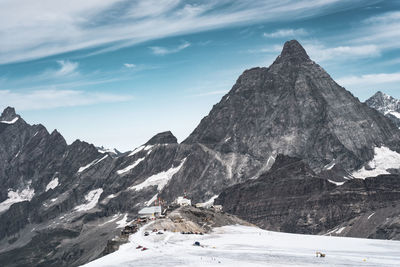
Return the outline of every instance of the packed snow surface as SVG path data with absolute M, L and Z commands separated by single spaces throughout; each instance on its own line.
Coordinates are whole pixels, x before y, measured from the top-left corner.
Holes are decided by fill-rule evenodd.
M 175 167 L 173 167 L 167 170 L 151 176 L 148 178 L 143 182 L 137 185 L 130 187 L 131 190 L 134 190 L 139 191 L 146 187 L 151 186 L 157 186 L 159 192 L 160 191 L 167 185 L 167 184 L 174 174 L 176 174 L 180 169 L 183 165 L 186 159 L 184 159 L 179 166 Z
M 128 166 L 123 169 L 117 171 L 117 174 L 121 175 L 128 172 L 136 167 L 139 163 L 145 159 L 144 157 L 142 158 L 137 159 L 134 163 Z
M 76 211 L 85 211 L 89 210 L 93 208 L 97 205 L 99 199 L 103 191 L 104 190 L 100 188 L 90 191 L 85 197 L 86 203 L 83 204 L 76 207 L 75 208 Z
M 12 191 L 14 190 L 9 190 L 8 193 L 8 198 L 2 202 L 0 204 L 0 212 L 7 211 L 12 204 L 24 201 L 29 201 L 33 198 L 34 194 L 34 189 L 32 189 L 28 186 L 22 190 Z
M 80 173 L 91 167 L 100 162 L 109 156 L 107 155 L 105 155 L 105 156 L 99 159 L 97 159 L 93 161 L 87 165 L 79 168 L 78 173 Z
M 16 117 L 10 121 L 0 121 L 1 123 L 10 124 L 14 124 L 19 118 L 20 117 Z
M 226 226 L 214 229 L 213 233 L 202 235 L 184 235 L 179 233 L 165 232 L 162 236 L 152 233 L 146 237 L 142 234 L 146 231 L 142 227 L 138 232 L 130 236 L 130 242 L 121 246 L 119 250 L 85 265 L 89 267 L 122 266 L 200 266 L 290 266 L 399 266 L 400 258 L 400 241 L 377 240 L 353 238 L 292 234 L 266 231 L 253 227 L 235 225 L 237 226 Z M 315 257 L 317 251 L 327 254 L 325 258 Z M 137 245 L 145 246 L 149 250 L 136 249 Z M 200 242 L 200 246 L 192 246 L 196 241 Z
M 56 188 L 59 184 L 58 178 L 55 178 L 51 180 L 47 185 L 45 191 L 47 192 L 48 190 Z
M 390 174 L 387 170 L 392 168 L 396 169 L 400 168 L 400 154 L 394 151 L 393 151 L 386 147 L 382 146 L 383 147 L 375 147 L 374 152 L 374 157 L 367 165 L 367 169 L 365 166 L 359 170 L 352 173 L 352 175 L 356 178 L 364 179 L 368 177 L 374 177 L 383 174 Z

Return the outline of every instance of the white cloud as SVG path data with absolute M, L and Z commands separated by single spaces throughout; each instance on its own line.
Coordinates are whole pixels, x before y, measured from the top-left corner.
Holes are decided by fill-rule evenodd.
M 128 63 L 124 63 L 126 64 L 122 64 L 127 68 L 134 68 L 137 66 L 134 64 Z
M 79 64 L 78 62 L 72 62 L 68 60 L 60 60 L 55 62 L 58 64 L 58 68 L 50 68 L 43 71 L 37 74 L 27 75 L 13 80 L 9 80 L 5 77 L 0 78 L 0 83 L 1 89 L 8 88 L 6 87 L 15 89 L 28 84 L 30 87 L 39 82 L 43 84 L 43 82 L 50 82 L 53 84 L 56 82 L 72 81 L 76 82 L 77 78 L 81 78 L 81 75 L 78 70 Z
M 139 0 L 135 1 L 115 0 L 71 0 L 67 1 L 31 0 L 2 0 L 0 4 L 0 64 L 39 58 L 75 50 L 102 46 L 117 49 L 150 40 L 236 25 L 244 25 L 264 21 L 291 20 L 334 12 L 339 8 L 366 4 L 359 1 L 350 1 L 343 3 L 339 0 L 288 0 L 276 2 L 259 0 L 250 1 L 244 0 L 208 0 L 191 2 L 190 6 L 182 0 Z M 103 52 L 110 51 L 104 48 Z
M 350 44 L 355 45 L 361 45 L 370 44 L 379 47 L 382 51 L 396 49 L 400 48 L 400 11 L 396 11 L 394 12 L 388 12 L 375 16 L 373 16 L 363 21 L 355 28 L 351 32 L 340 37 L 344 40 L 347 40 Z
M 381 51 L 379 47 L 375 45 L 370 45 L 350 46 L 348 45 L 329 47 L 321 44 L 309 43 L 306 41 L 302 43 L 310 58 L 318 62 L 330 61 L 339 60 L 350 60 L 355 59 L 375 57 L 380 56 Z M 280 53 L 282 49 L 282 45 L 270 45 L 270 46 L 254 49 L 250 49 L 245 52 L 252 53 L 264 53 L 268 54 L 273 53 L 273 54 Z
M 383 14 L 371 17 L 363 21 L 364 23 L 369 24 L 379 24 L 384 23 L 384 24 L 400 21 L 400 11 L 391 11 L 393 12 L 388 12 Z
M 149 47 L 152 51 L 153 54 L 158 55 L 163 55 L 175 53 L 179 52 L 184 49 L 190 46 L 191 44 L 188 42 L 184 42 L 184 43 L 174 48 L 169 48 L 157 46 Z
M 382 73 L 368 74 L 357 76 L 353 76 L 343 77 L 337 80 L 338 83 L 344 86 L 353 87 L 357 86 L 358 87 L 366 86 L 369 87 L 374 87 L 381 86 L 385 84 L 395 83 L 399 83 L 400 81 L 400 72 L 396 73 Z
M 380 50 L 378 46 L 374 45 L 347 46 L 327 47 L 320 45 L 306 44 L 304 46 L 307 52 L 314 61 L 320 62 L 338 59 L 343 60 L 363 58 L 376 57 L 380 55 Z
M 74 90 L 62 90 L 49 89 L 45 90 L 42 90 L 18 92 L 14 92 L 10 90 L 0 90 L 0 106 L 6 107 L 7 106 L 12 106 L 19 110 L 27 110 L 50 109 L 61 107 L 84 106 L 105 103 L 123 102 L 131 100 L 133 97 L 131 96 L 98 92 L 89 92 Z
M 278 38 L 295 37 L 304 36 L 308 34 L 309 33 L 305 30 L 301 28 L 299 29 L 281 29 L 274 32 L 268 33 L 263 33 L 263 36 L 267 38 Z
M 55 76 L 65 76 L 73 74 L 76 74 L 75 70 L 76 71 L 79 65 L 77 62 L 73 62 L 62 60 L 60 60 L 56 62 L 60 65 L 60 69 L 55 72 Z

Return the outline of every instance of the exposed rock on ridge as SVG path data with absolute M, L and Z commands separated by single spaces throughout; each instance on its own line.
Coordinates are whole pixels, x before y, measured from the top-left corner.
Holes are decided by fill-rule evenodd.
M 148 142 L 145 143 L 145 145 L 149 145 L 166 144 L 176 144 L 177 142 L 177 138 L 170 132 L 172 131 L 166 131 L 157 134 L 151 138 Z

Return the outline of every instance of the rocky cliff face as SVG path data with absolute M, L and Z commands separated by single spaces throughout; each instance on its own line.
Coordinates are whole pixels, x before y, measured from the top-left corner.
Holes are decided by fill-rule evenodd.
M 380 114 L 359 101 L 349 92 L 335 82 L 320 66 L 310 59 L 305 51 L 298 42 L 293 40 L 285 43 L 281 54 L 269 68 L 256 68 L 245 71 L 239 78 L 231 90 L 210 112 L 184 143 L 201 143 L 217 151 L 225 153 L 247 154 L 259 161 L 258 167 L 267 164 L 269 158 L 278 154 L 283 154 L 303 158 L 316 170 L 335 160 L 339 164 L 343 165 L 347 169 L 354 169 L 360 167 L 362 163 L 373 157 L 373 147 L 384 144 L 395 150 L 399 149 L 399 135 L 398 130 Z
M 11 108 L 6 108 L 0 119 L 0 181 L 2 185 L 0 189 L 0 261 L 3 266 L 76 266 L 94 259 L 101 254 L 109 239 L 118 234 L 121 229 L 139 209 L 154 202 L 154 197 L 182 167 L 182 161 L 189 152 L 175 143 L 176 139 L 170 132 L 157 135 L 135 151 L 123 154 L 118 154 L 99 149 L 90 144 L 77 140 L 69 146 L 56 130 L 50 133 L 41 125 L 29 125 Z
M 354 179 L 335 185 L 312 171 L 310 167 L 301 159 L 280 155 L 271 169 L 257 179 L 235 185 L 223 191 L 216 200 L 216 203 L 223 205 L 225 211 L 239 216 L 265 229 L 295 233 L 314 234 L 326 234 L 359 237 L 400 239 L 400 228 L 398 223 L 400 214 L 400 175 L 383 175 L 362 180 Z
M 365 102 L 368 106 L 375 109 L 386 116 L 388 118 L 398 127 L 400 127 L 400 100 L 394 98 L 380 91 L 379 91 L 367 100 Z
M 286 42 L 281 54 L 270 67 L 249 69 L 241 75 L 232 89 L 211 111 L 188 138 L 180 145 L 171 132 L 160 133 L 135 150 L 124 153 L 109 151 L 78 140 L 68 145 L 57 130 L 50 133 L 41 125 L 29 125 L 11 108 L 5 109 L 0 119 L 0 205 L 0 262 L 7 266 L 76 266 L 92 260 L 101 255 L 109 239 L 119 232 L 121 227 L 132 219 L 140 208 L 150 205 L 158 198 L 171 202 L 186 191 L 194 203 L 206 201 L 223 192 L 219 200 L 228 210 L 267 228 L 308 233 L 322 233 L 339 224 L 360 218 L 373 210 L 388 218 L 395 213 L 388 202 L 396 206 L 397 190 L 395 175 L 364 181 L 352 180 L 339 187 L 335 185 L 352 178 L 350 172 L 360 169 L 365 174 L 396 173 L 395 161 L 390 166 L 383 160 L 386 154 L 396 161 L 400 145 L 399 129 L 382 114 L 360 102 L 343 88 L 336 84 L 322 68 L 311 60 L 297 41 Z M 359 236 L 398 238 L 391 229 L 396 229 L 397 221 L 393 219 L 379 224 L 380 230 L 373 228 L 368 232 L 360 232 Z M 275 158 L 280 154 L 303 159 L 301 160 L 279 156 L 274 166 Z M 300 209 L 297 203 L 308 203 L 305 209 Z M 330 204 L 335 206 L 327 211 L 320 209 Z M 270 174 L 262 175 L 272 167 Z

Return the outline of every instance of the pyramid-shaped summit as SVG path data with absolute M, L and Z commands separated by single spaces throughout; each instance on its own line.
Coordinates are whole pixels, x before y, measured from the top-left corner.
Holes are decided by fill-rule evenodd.
M 293 40 L 285 43 L 282 52 L 270 67 L 247 69 L 239 78 L 228 94 L 218 103 L 184 142 L 189 143 L 202 143 L 208 147 L 224 153 L 233 153 L 237 155 L 245 155 L 256 160 L 252 164 L 257 168 L 262 168 L 270 164 L 270 159 L 281 153 L 287 155 L 305 159 L 316 170 L 333 161 L 350 170 L 358 168 L 374 156 L 373 147 L 384 145 L 399 152 L 400 139 L 398 129 L 382 115 L 362 103 L 349 92 L 335 82 L 324 69 L 310 59 L 298 41 Z
M 301 62 L 306 61 L 310 61 L 310 59 L 307 53 L 300 43 L 296 40 L 290 40 L 292 41 L 288 41 L 285 43 L 281 53 L 278 57 L 276 61 L 276 63 L 286 61 Z

